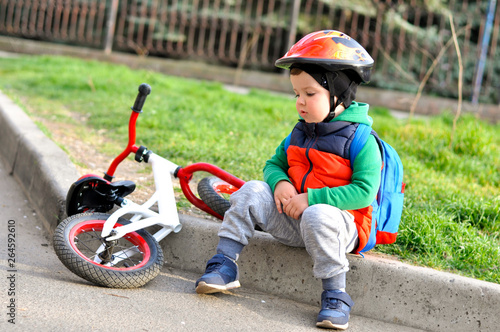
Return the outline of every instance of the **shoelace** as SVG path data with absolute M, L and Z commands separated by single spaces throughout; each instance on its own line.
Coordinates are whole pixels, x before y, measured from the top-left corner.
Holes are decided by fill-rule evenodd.
M 204 273 L 209 273 L 214 271 L 215 270 L 224 263 L 218 260 L 212 262 L 207 265 L 206 272 Z
M 330 298 L 326 298 L 325 301 L 327 305 L 326 306 L 327 309 L 343 309 L 342 306 L 343 302 L 337 299 Z

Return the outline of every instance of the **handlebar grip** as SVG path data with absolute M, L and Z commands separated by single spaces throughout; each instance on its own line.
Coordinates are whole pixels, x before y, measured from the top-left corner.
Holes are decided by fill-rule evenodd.
M 131 109 L 135 112 L 140 113 L 142 112 L 142 108 L 145 102 L 147 96 L 151 93 L 151 88 L 149 84 L 144 83 L 139 86 L 138 90 L 139 92 L 137 96 L 133 106 Z

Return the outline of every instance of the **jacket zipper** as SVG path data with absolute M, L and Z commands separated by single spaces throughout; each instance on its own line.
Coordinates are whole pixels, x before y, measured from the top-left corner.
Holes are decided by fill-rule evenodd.
M 312 162 L 309 157 L 309 152 L 311 147 L 313 146 L 317 139 L 315 133 L 313 133 L 311 139 L 307 145 L 306 152 L 305 154 L 310 166 L 309 170 L 307 171 L 303 177 L 301 184 L 301 188 L 300 189 L 301 193 L 304 193 L 305 191 L 305 185 L 308 175 L 312 172 L 313 166 Z

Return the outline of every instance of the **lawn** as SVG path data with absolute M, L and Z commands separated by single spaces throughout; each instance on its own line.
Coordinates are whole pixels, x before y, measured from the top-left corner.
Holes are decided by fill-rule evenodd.
M 262 179 L 262 167 L 280 142 L 290 131 L 297 119 L 292 96 L 278 95 L 259 90 L 252 90 L 245 95 L 227 91 L 222 84 L 172 77 L 149 71 L 132 70 L 127 67 L 64 57 L 23 56 L 15 58 L 0 58 L 0 89 L 19 104 L 30 115 L 63 125 L 68 123 L 80 127 L 82 141 L 104 134 L 112 142 L 122 142 L 127 133 L 128 118 L 139 84 L 147 81 L 153 88 L 138 122 L 138 143 L 143 145 L 181 165 L 202 161 L 215 164 L 245 180 Z M 393 118 L 387 109 L 372 106 L 370 112 L 374 120 L 374 130 L 398 151 L 405 167 L 405 207 L 396 244 L 376 247 L 376 251 L 396 256 L 401 260 L 500 284 L 500 127 L 478 120 L 470 115 L 462 116 L 458 122 L 452 147 L 450 145 L 453 117 L 448 114 L 436 117 L 414 119 L 410 122 Z M 107 144 L 97 147 L 100 153 L 115 155 L 123 149 L 123 143 Z

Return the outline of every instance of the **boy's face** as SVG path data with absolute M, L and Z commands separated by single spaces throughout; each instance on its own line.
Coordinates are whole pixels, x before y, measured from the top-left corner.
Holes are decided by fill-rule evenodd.
M 315 123 L 322 122 L 327 117 L 330 112 L 330 92 L 324 88 L 311 76 L 303 71 L 297 75 L 291 75 L 290 78 L 293 89 L 296 95 L 296 108 L 300 116 L 308 123 Z

